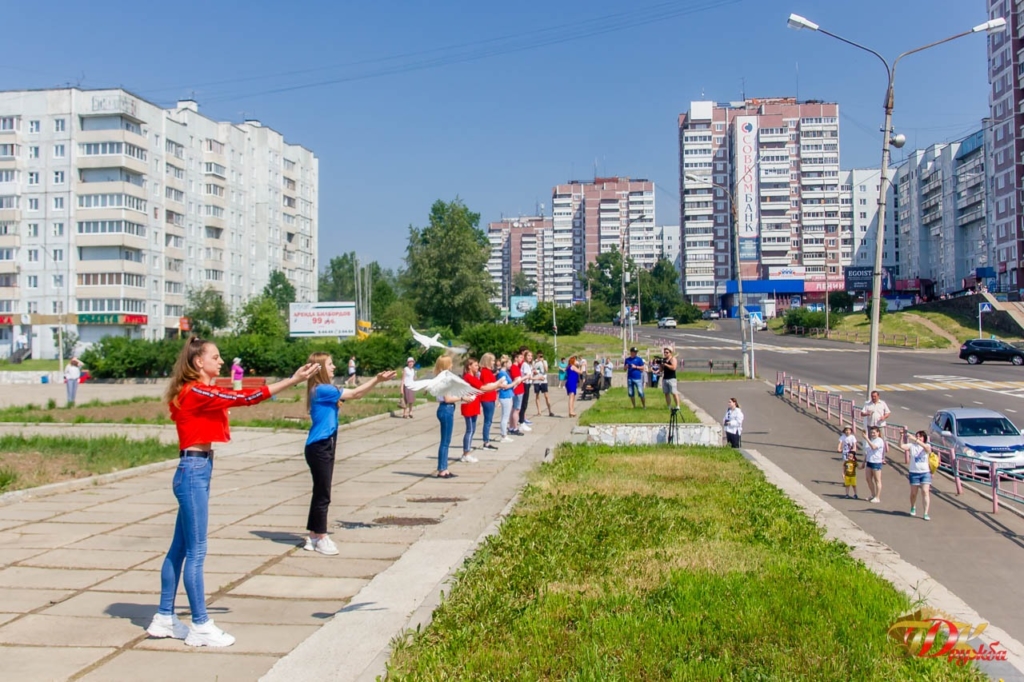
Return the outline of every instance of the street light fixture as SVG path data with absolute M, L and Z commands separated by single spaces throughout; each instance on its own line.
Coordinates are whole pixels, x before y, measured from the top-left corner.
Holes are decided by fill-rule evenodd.
M 753 364 L 751 359 L 753 342 L 752 331 L 750 344 L 748 348 L 743 289 L 743 282 L 740 259 L 739 239 L 737 221 L 737 206 L 731 191 L 727 186 L 714 182 L 709 178 L 702 178 L 692 174 L 685 174 L 686 180 L 696 183 L 706 184 L 724 191 L 729 199 L 731 215 L 733 256 L 735 265 L 737 286 L 738 312 L 741 346 L 741 353 L 745 378 L 751 378 L 754 374 Z
M 620 324 L 623 347 L 622 358 L 627 357 L 627 335 L 632 341 L 632 314 L 627 311 L 626 288 L 626 247 L 630 226 L 635 222 L 647 219 L 649 214 L 643 213 L 632 218 L 628 214 L 628 204 L 627 202 L 626 224 L 624 229 L 620 229 L 621 278 Z M 626 325 L 627 315 L 630 322 L 630 329 L 628 335 Z M 639 293 L 638 295 L 638 307 L 639 305 Z
M 787 25 L 797 30 L 806 29 L 821 33 L 874 55 L 881 61 L 886 69 L 888 82 L 883 108 L 884 114 L 881 169 L 881 179 L 879 187 L 875 252 L 872 287 L 872 297 L 867 395 L 875 390 L 877 380 L 880 315 L 880 301 L 881 295 L 886 203 L 889 181 L 890 145 L 900 148 L 905 144 L 905 135 L 892 135 L 892 116 L 894 105 L 894 84 L 896 68 L 900 60 L 906 56 L 979 32 L 996 33 L 1005 30 L 1006 22 L 1004 18 L 993 19 L 968 30 L 902 53 L 890 63 L 876 51 L 823 29 L 817 24 L 797 14 L 790 14 Z

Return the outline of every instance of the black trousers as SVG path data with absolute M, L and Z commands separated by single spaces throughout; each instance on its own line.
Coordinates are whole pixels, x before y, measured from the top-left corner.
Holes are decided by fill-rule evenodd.
M 741 434 L 735 433 L 726 433 L 727 442 L 731 447 L 736 448 L 741 448 Z
M 527 385 L 524 393 L 522 402 L 521 407 L 519 411 L 519 423 L 522 424 L 526 419 L 527 413 L 527 409 L 531 392 L 531 385 Z
M 306 445 L 305 450 L 305 458 L 310 469 L 313 483 L 312 493 L 306 529 L 313 533 L 322 534 L 327 533 L 327 516 L 331 498 L 331 494 L 337 438 L 336 432 L 329 437 Z

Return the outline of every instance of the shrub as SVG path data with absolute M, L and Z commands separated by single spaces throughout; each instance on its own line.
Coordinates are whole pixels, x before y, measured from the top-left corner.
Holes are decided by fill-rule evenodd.
M 674 317 L 679 324 L 688 324 L 700 320 L 703 314 L 700 308 L 688 302 L 685 302 L 678 305 L 674 308 Z
M 880 309 L 880 318 L 886 314 L 888 306 L 888 302 L 886 298 L 881 298 Z M 865 315 L 870 319 L 873 300 L 868 300 L 865 305 L 864 310 Z
M 792 308 L 786 312 L 785 319 L 785 323 L 787 327 L 825 328 L 826 324 L 826 315 L 824 311 L 818 312 L 813 312 L 806 308 L 802 307 L 800 308 Z M 837 316 L 828 321 L 833 328 L 837 322 Z
M 572 336 L 578 335 L 587 322 L 587 311 L 579 305 L 570 307 L 559 306 L 556 311 L 558 331 L 559 335 Z M 551 302 L 542 301 L 522 319 L 524 325 L 528 330 L 538 333 L 549 335 L 553 334 L 553 315 Z

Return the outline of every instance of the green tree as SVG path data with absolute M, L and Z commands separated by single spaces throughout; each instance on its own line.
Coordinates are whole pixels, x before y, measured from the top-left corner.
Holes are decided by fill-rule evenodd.
M 413 301 L 417 313 L 429 326 L 449 326 L 457 335 L 466 325 L 495 319 L 498 313 L 488 300 L 494 293 L 494 286 L 486 270 L 486 264 L 490 254 L 489 244 L 485 233 L 478 227 L 480 215 L 470 211 L 459 198 L 451 202 L 436 201 L 431 208 L 428 226 L 422 228 L 410 227 L 406 259 L 407 268 L 403 274 L 403 287 Z
M 288 325 L 279 306 L 279 302 L 266 293 L 252 298 L 236 313 L 234 327 L 235 333 L 241 335 L 254 335 L 272 338 L 288 338 Z
M 612 250 L 598 255 L 594 262 L 587 266 L 585 278 L 592 302 L 599 301 L 612 310 L 617 312 L 621 309 L 622 299 L 621 293 L 622 283 L 623 263 L 622 254 L 617 250 Z M 632 267 L 632 262 L 626 262 L 627 269 Z
M 191 320 L 192 333 L 204 337 L 211 337 L 214 331 L 226 328 L 230 321 L 229 310 L 220 293 L 211 287 L 206 287 L 198 289 L 189 289 L 187 293 L 184 315 Z
M 854 300 L 853 296 L 844 291 L 829 292 L 829 308 L 832 313 L 845 313 L 852 312 Z
M 391 303 L 380 313 L 375 315 L 377 328 L 383 333 L 394 336 L 408 336 L 410 327 L 416 328 L 420 323 L 414 305 L 409 300 L 396 300 Z
M 54 344 L 58 346 L 62 337 L 63 343 L 60 349 L 63 360 L 67 360 L 74 357 L 74 351 L 79 341 L 79 334 L 65 329 L 62 336 L 55 327 L 52 333 Z
M 888 307 L 888 301 L 884 297 L 880 299 L 880 311 L 879 316 L 880 318 L 886 314 Z M 864 312 L 866 316 L 870 319 L 872 306 L 874 301 L 869 299 L 866 303 L 864 308 Z
M 642 308 L 645 312 L 645 319 L 673 316 L 683 301 L 678 282 L 679 276 L 677 271 L 672 262 L 661 257 L 650 271 L 640 271 L 642 302 Z
M 586 308 L 581 306 L 565 307 L 559 306 L 556 310 L 558 331 L 559 335 L 572 336 L 578 335 L 586 323 Z M 528 330 L 538 333 L 549 335 L 553 334 L 553 321 L 552 302 L 540 301 L 535 308 L 524 316 L 523 323 Z
M 355 301 L 355 266 L 357 259 L 356 252 L 350 252 L 331 258 L 326 266 L 319 276 L 318 297 L 320 301 Z
M 688 324 L 700 320 L 703 314 L 701 309 L 691 303 L 683 301 L 678 304 L 673 310 L 673 315 L 679 324 Z
M 271 300 L 282 314 L 287 314 L 290 303 L 295 302 L 296 298 L 296 292 L 295 288 L 288 280 L 286 276 L 282 271 L 275 270 L 271 272 L 268 283 L 263 290 L 262 296 Z
M 529 277 L 526 273 L 520 270 L 513 275 L 511 283 L 512 290 L 512 294 L 518 296 L 524 296 L 534 294 L 536 290 L 536 285 L 533 279 Z

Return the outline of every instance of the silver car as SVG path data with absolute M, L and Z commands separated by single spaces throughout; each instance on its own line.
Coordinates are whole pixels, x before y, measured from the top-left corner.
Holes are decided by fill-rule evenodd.
M 1003 470 L 1008 469 L 1016 474 L 1024 474 L 1024 437 L 1015 425 L 1003 414 L 992 410 L 976 408 L 948 408 L 937 412 L 932 419 L 929 430 L 931 443 L 954 450 L 957 454 L 1000 463 Z M 987 473 L 987 466 L 979 465 L 976 469 L 981 473 Z

